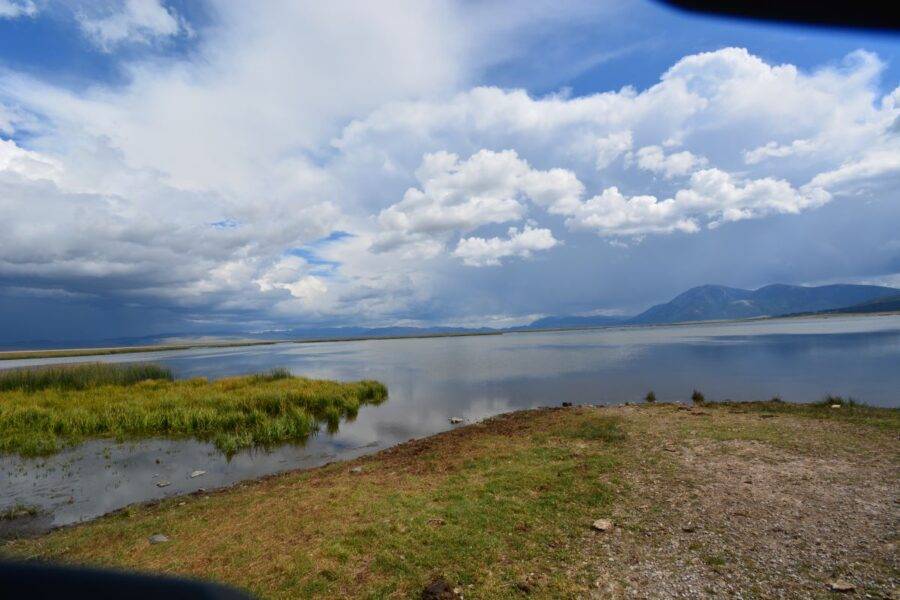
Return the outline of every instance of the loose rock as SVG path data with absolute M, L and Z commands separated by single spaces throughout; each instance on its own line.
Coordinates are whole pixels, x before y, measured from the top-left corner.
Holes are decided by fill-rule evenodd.
M 350 472 L 354 474 L 358 474 L 363 472 L 363 468 L 361 466 L 357 466 L 350 469 Z
M 161 534 L 154 534 L 149 537 L 148 540 L 150 544 L 156 544 L 169 542 L 169 538 L 165 535 Z
M 613 524 L 611 520 L 607 519 L 597 519 L 592 523 L 592 528 L 597 531 L 606 532 L 612 530 Z
M 448 421 L 452 424 L 459 424 L 463 422 L 463 419 L 458 417 L 450 417 Z
M 156 484 L 156 486 L 161 488 L 166 487 L 170 485 L 170 482 L 166 481 L 158 481 Z
M 840 579 L 829 582 L 829 588 L 831 591 L 845 593 L 854 591 L 855 586 L 847 581 Z
M 195 478 L 206 474 L 206 471 L 202 470 L 196 470 L 191 472 L 190 476 L 191 478 Z

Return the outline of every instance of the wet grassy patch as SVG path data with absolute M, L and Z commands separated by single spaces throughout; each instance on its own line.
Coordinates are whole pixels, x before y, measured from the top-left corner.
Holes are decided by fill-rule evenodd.
M 381 403 L 388 395 L 383 384 L 372 381 L 344 383 L 295 377 L 282 370 L 210 381 L 204 378 L 175 381 L 168 370 L 154 365 L 88 365 L 8 372 L 0 376 L 0 452 L 32 456 L 48 454 L 87 438 L 108 437 L 123 439 L 154 437 L 192 437 L 213 442 L 222 452 L 232 453 L 242 448 L 304 440 L 321 426 L 335 431 L 342 419 L 353 419 L 362 405 Z

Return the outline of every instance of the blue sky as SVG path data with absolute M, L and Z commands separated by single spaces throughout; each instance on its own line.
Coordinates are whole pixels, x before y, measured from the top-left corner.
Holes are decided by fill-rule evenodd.
M 288 326 L 413 324 L 514 325 L 548 314 L 632 313 L 703 282 L 754 287 L 777 281 L 801 284 L 848 281 L 896 284 L 900 279 L 900 201 L 900 68 L 896 35 L 756 23 L 683 14 L 651 2 L 500 2 L 274 3 L 111 1 L 0 0 L 0 217 L 7 230 L 0 243 L 0 341 L 97 339 L 171 332 L 236 331 Z

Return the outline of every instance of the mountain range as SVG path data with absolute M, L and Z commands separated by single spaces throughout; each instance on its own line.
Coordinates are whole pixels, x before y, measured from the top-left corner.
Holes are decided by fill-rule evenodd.
M 373 328 L 359 327 L 313 327 L 239 333 L 173 334 L 109 340 L 59 341 L 25 341 L 7 345 L 6 349 L 29 348 L 124 346 L 181 343 L 203 337 L 222 339 L 267 340 L 320 340 L 486 334 L 526 330 L 570 329 L 633 325 L 643 325 L 783 316 L 805 314 L 865 313 L 900 311 L 900 289 L 882 286 L 839 284 L 814 287 L 774 284 L 752 290 L 715 285 L 705 285 L 689 289 L 666 303 L 658 304 L 635 316 L 616 316 L 602 315 L 588 316 L 568 315 L 543 317 L 526 325 L 504 329 L 452 327 L 410 327 L 402 326 Z
M 752 290 L 713 285 L 706 285 L 690 289 L 666 303 L 656 305 L 626 322 L 634 324 L 653 324 L 766 317 L 829 311 L 868 312 L 859 310 L 849 311 L 849 308 L 880 301 L 900 295 L 900 289 L 880 286 L 840 284 L 812 287 L 775 284 Z

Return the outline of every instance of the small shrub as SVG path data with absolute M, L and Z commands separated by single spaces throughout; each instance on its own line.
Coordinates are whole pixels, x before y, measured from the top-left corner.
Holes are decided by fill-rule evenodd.
M 853 407 L 858 406 L 861 404 L 851 397 L 834 396 L 829 394 L 823 398 L 820 402 L 816 403 L 817 405 L 822 406 L 829 407 L 833 405 L 837 405 L 843 407 Z
M 648 403 L 655 403 L 656 401 L 656 396 L 655 394 L 652 390 L 647 393 L 645 397 L 645 401 Z
M 783 401 L 781 397 L 777 395 L 771 398 L 770 402 L 775 403 L 783 403 Z
M 691 399 L 694 403 L 699 404 L 703 404 L 705 401 L 705 397 L 700 391 L 695 389 L 691 395 Z

